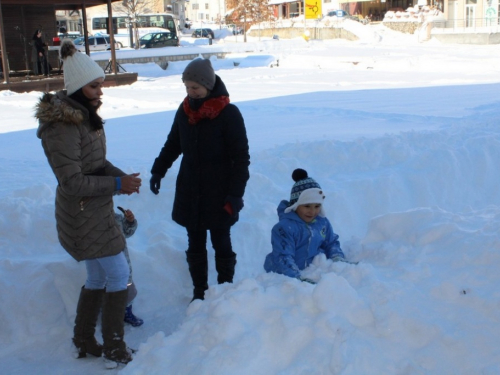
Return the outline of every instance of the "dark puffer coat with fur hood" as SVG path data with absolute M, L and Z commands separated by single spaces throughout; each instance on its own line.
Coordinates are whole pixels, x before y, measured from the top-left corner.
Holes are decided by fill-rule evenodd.
M 112 195 L 116 188 L 115 178 L 126 174 L 106 160 L 106 141 L 103 129 L 95 130 L 91 128 L 87 109 L 67 96 L 64 90 L 55 94 L 46 93 L 37 104 L 35 116 L 39 121 L 37 137 L 41 139 L 45 154 L 58 182 L 55 205 L 55 212 L 59 241 L 66 251 L 78 261 L 116 255 L 125 248 L 125 239 L 115 221 Z

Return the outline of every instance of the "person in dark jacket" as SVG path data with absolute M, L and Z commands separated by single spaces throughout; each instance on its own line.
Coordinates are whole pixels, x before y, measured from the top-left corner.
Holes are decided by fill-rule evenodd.
M 47 59 L 45 48 L 48 45 L 43 41 L 42 36 L 42 31 L 37 29 L 34 34 L 32 38 L 32 59 L 34 74 L 37 75 L 42 75 L 48 76 L 49 72 L 49 65 Z
M 78 52 L 72 40 L 63 40 L 60 51 L 64 64 L 64 81 L 66 89 L 55 94 L 45 93 L 37 105 L 35 117 L 40 121 L 36 136 L 41 139 L 44 152 L 58 183 L 56 192 L 55 213 L 59 241 L 65 250 L 77 261 L 86 261 L 87 279 L 80 293 L 75 321 L 73 342 L 80 358 L 90 354 L 104 357 L 110 364 L 127 363 L 133 359 L 124 341 L 124 317 L 128 296 L 127 285 L 129 277 L 129 269 L 124 252 L 125 238 L 115 219 L 112 195 L 118 192 L 128 194 L 138 193 L 141 181 L 136 172 L 129 176 L 106 159 L 106 139 L 103 126 L 104 122 L 97 112 L 101 104 L 102 87 L 105 76 L 103 69 L 86 54 Z M 99 344 L 94 337 L 97 320 L 102 305 L 102 327 L 103 345 Z
M 161 180 L 177 158 L 182 154 L 182 159 L 176 183 L 175 197 L 172 214 L 173 221 L 187 229 L 188 247 L 186 253 L 189 270 L 193 283 L 193 300 L 197 299 L 204 300 L 204 292 L 208 289 L 207 230 L 210 231 L 211 242 L 215 252 L 215 261 L 218 283 L 233 282 L 237 255 L 233 251 L 230 236 L 230 228 L 239 220 L 239 213 L 243 206 L 243 197 L 249 176 L 248 168 L 250 163 L 248 142 L 244 120 L 238 108 L 229 102 L 229 94 L 221 78 L 215 74 L 210 60 L 198 58 L 189 63 L 182 74 L 182 79 L 186 88 L 187 95 L 177 110 L 172 127 L 165 143 L 151 169 L 150 189 L 155 194 L 159 193 Z

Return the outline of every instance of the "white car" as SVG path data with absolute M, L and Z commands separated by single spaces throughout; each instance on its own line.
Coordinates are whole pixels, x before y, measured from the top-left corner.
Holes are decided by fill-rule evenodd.
M 110 50 L 111 46 L 110 41 L 108 36 L 104 36 L 92 36 L 88 37 L 89 45 L 89 52 L 98 51 L 103 51 Z M 85 40 L 83 36 L 74 40 L 74 43 L 77 49 L 82 52 L 85 52 Z M 122 45 L 120 43 L 115 41 L 115 49 L 119 49 Z

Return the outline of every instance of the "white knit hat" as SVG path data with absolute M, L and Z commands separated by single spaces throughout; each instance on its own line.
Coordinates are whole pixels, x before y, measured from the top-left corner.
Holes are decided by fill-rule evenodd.
M 292 188 L 289 204 L 291 205 L 285 209 L 284 212 L 288 213 L 296 210 L 298 206 L 308 204 L 322 204 L 325 198 L 325 196 L 319 184 L 312 178 L 308 176 L 307 171 L 299 168 L 293 171 L 292 178 L 295 182 Z M 326 217 L 325 212 L 322 205 L 318 216 Z
M 285 209 L 284 212 L 287 213 L 296 210 L 300 205 L 313 204 L 320 204 L 322 205 L 318 216 L 326 217 L 325 212 L 322 204 L 325 196 L 322 190 L 317 188 L 311 188 L 305 190 L 301 192 L 299 197 L 297 201 L 293 204 Z
M 82 87 L 98 78 L 105 78 L 104 70 L 93 60 L 87 55 L 78 51 L 71 39 L 64 39 L 61 44 L 60 53 L 63 63 L 64 79 L 65 87 L 67 91 L 67 95 L 71 95 Z

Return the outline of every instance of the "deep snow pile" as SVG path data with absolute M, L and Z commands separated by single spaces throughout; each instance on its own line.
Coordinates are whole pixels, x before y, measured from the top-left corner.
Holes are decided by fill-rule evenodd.
M 500 374 L 499 324 L 500 204 L 498 169 L 500 158 L 498 83 L 492 83 L 499 51 L 489 46 L 473 48 L 420 46 L 369 46 L 339 42 L 332 45 L 310 43 L 302 53 L 286 52 L 279 68 L 255 67 L 241 69 L 222 60 L 213 62 L 245 117 L 251 148 L 251 172 L 240 222 L 233 228 L 232 237 L 238 260 L 234 284 L 217 285 L 211 247 L 208 299 L 190 304 L 191 285 L 184 254 L 187 245 L 186 232 L 170 219 L 178 161 L 166 175 L 159 197 L 149 192 L 147 185 L 151 164 L 164 141 L 184 91 L 179 76 L 183 63 L 172 64 L 173 74 L 141 65 L 142 78 L 132 86 L 105 89 L 103 112 L 106 122 L 109 159 L 128 172 L 140 172 L 146 183 L 138 196 L 117 197 L 116 204 L 133 210 L 139 222 L 137 233 L 128 240 L 139 294 L 133 308 L 146 323 L 138 328 L 126 326 L 126 342 L 140 351 L 126 368 L 105 371 L 101 359 L 74 360 L 70 343 L 78 291 L 85 279 L 85 268 L 71 259 L 57 242 L 53 205 L 56 182 L 34 133 L 29 111 L 40 93 L 0 95 L 0 106 L 9 120 L 21 130 L 0 133 L 0 223 L 0 360 L 5 374 L 282 374 L 411 374 Z M 326 192 L 325 208 L 348 258 L 360 264 L 333 264 L 319 256 L 306 274 L 319 282 L 313 285 L 263 271 L 264 256 L 270 251 L 270 230 L 277 220 L 276 205 L 290 194 L 292 169 L 305 167 Z

